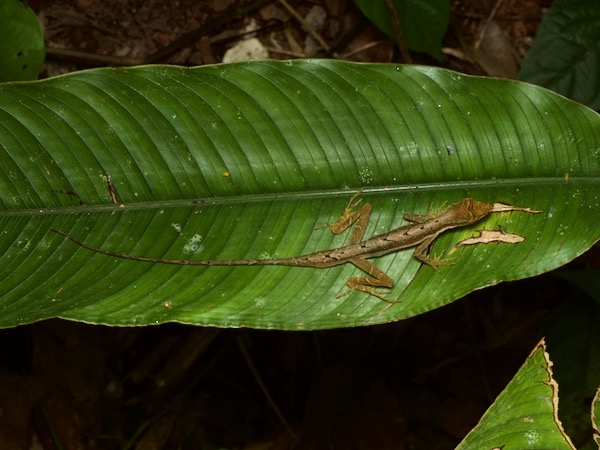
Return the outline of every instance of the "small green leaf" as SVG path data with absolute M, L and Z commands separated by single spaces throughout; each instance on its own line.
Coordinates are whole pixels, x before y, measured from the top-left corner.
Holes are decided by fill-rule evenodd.
M 442 40 L 448 27 L 450 12 L 450 2 L 446 0 L 393 0 L 401 27 L 408 46 L 412 50 L 426 53 L 438 60 L 442 59 L 441 46 Z M 377 27 L 392 38 L 396 38 L 389 9 L 385 0 L 355 0 L 356 4 L 370 21 L 374 23 Z
M 0 81 L 32 80 L 36 79 L 45 57 L 44 37 L 37 16 L 20 0 L 1 0 L 0 5 L 0 24 L 2 24 L 2 38 L 0 42 Z
M 456 449 L 460 450 L 503 449 L 549 449 L 558 450 L 575 448 L 563 430 L 557 414 L 558 402 L 558 386 L 552 376 L 551 363 L 543 341 L 534 350 L 517 374 L 484 415 L 479 423 L 465 438 Z
M 592 425 L 595 432 L 594 435 L 594 440 L 596 444 L 600 447 L 600 388 L 598 388 L 594 397 L 591 408 L 591 413 Z

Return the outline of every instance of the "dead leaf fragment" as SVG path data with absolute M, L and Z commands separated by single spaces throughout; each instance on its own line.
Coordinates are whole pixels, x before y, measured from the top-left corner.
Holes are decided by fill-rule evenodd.
M 453 250 L 450 253 L 456 249 L 465 245 L 486 244 L 494 242 L 501 242 L 513 244 L 520 243 L 525 239 L 522 236 L 501 230 L 481 230 L 478 236 L 469 238 L 457 243 Z

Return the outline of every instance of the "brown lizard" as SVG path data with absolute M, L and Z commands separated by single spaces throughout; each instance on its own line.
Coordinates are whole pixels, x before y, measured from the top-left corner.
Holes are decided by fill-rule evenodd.
M 395 283 L 392 279 L 368 260 L 407 248 L 416 247 L 412 256 L 436 270 L 441 265 L 448 264 L 445 260 L 428 258 L 427 249 L 441 233 L 456 228 L 474 224 L 493 212 L 522 211 L 532 213 L 540 212 L 529 208 L 513 206 L 501 203 L 484 203 L 471 198 L 466 198 L 437 213 L 423 215 L 407 214 L 403 217 L 411 223 L 363 241 L 363 238 L 372 208 L 368 202 L 356 209 L 362 200 L 356 200 L 361 190 L 350 199 L 343 213 L 335 223 L 326 225 L 331 228 L 333 233 L 340 234 L 356 222 L 349 243 L 342 247 L 318 251 L 313 253 L 294 257 L 267 259 L 207 260 L 169 259 L 130 255 L 106 250 L 89 245 L 58 229 L 51 229 L 77 244 L 89 250 L 109 256 L 130 260 L 166 264 L 201 266 L 288 266 L 318 268 L 328 268 L 348 263 L 352 263 L 369 276 L 363 277 L 352 277 L 346 282 L 351 291 L 356 290 L 368 293 L 388 302 L 397 302 L 386 298 L 377 289 L 391 289 Z

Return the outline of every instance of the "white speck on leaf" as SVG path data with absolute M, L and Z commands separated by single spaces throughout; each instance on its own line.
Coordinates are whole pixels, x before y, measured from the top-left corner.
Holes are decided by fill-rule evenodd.
M 530 430 L 525 433 L 525 437 L 527 441 L 529 446 L 533 446 L 539 443 L 539 440 L 540 436 L 538 432 L 533 430 Z
M 202 235 L 196 234 L 193 236 L 187 241 L 183 248 L 183 252 L 186 253 L 197 253 L 201 246 L 200 244 L 203 239 Z
M 373 180 L 373 174 L 371 170 L 367 167 L 362 167 L 359 171 L 359 177 L 362 184 L 365 185 L 370 184 Z

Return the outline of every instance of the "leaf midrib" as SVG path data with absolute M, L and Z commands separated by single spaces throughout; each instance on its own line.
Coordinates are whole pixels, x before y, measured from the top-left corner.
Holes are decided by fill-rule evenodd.
M 316 191 L 304 191 L 252 194 L 200 198 L 196 199 L 170 199 L 125 203 L 121 206 L 116 204 L 105 204 L 66 206 L 49 208 L 34 208 L 11 210 L 0 210 L 0 218 L 67 215 L 86 213 L 111 213 L 125 211 L 134 211 L 158 209 L 169 209 L 183 207 L 227 205 L 228 204 L 243 204 L 276 201 L 304 200 L 312 198 L 335 197 L 344 197 L 355 193 L 358 189 L 335 189 Z M 600 185 L 600 177 L 564 177 L 558 177 L 495 179 L 461 181 L 399 186 L 380 186 L 366 187 L 362 190 L 363 194 L 392 194 L 396 192 L 403 193 L 416 190 L 423 191 L 450 190 L 458 190 L 496 187 L 501 191 L 507 188 L 534 184 L 540 188 L 552 186 L 562 186 L 568 183 L 583 185 Z

